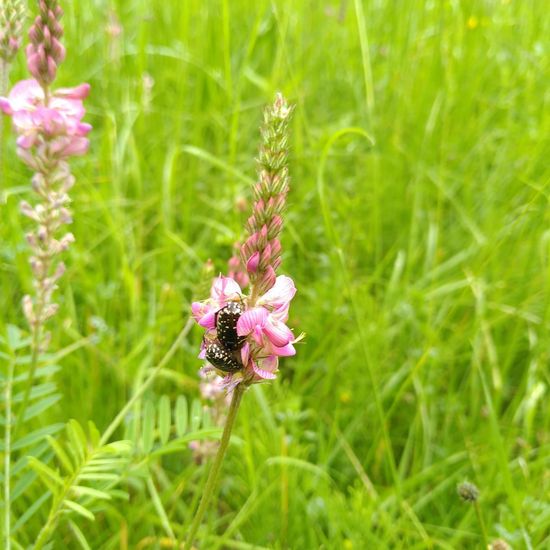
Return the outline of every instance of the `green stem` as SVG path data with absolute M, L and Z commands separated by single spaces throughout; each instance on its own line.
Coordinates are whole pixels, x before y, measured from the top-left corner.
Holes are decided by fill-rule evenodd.
M 41 550 L 50 539 L 52 535 L 53 531 L 57 524 L 58 518 L 61 511 L 62 504 L 67 497 L 69 491 L 73 486 L 80 472 L 78 469 L 78 473 L 75 473 L 70 477 L 68 482 L 65 486 L 63 493 L 58 497 L 53 496 L 52 505 L 46 522 L 41 529 L 34 544 L 33 550 Z
M 233 426 L 245 387 L 243 384 L 238 384 L 234 391 L 219 447 L 217 452 L 208 477 L 198 509 L 194 517 L 184 548 L 184 550 L 190 550 L 207 508 L 216 486 L 224 456 L 228 446 Z
M 484 542 L 484 548 L 489 548 L 489 540 L 486 528 L 485 523 L 482 516 L 480 506 L 478 501 L 475 501 L 474 504 L 475 509 L 481 529 Z
M 13 359 L 9 361 L 8 372 L 5 391 L 5 418 L 5 431 L 4 444 L 5 448 L 4 457 L 4 549 L 11 550 L 11 541 L 10 537 L 11 533 L 10 478 L 11 474 L 11 440 L 12 404 L 12 389 L 14 365 Z

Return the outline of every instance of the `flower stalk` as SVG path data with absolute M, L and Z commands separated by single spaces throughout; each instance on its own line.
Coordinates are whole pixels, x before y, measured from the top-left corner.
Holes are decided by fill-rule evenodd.
M 184 548 L 184 550 L 190 550 L 196 535 L 214 492 L 219 476 L 224 457 L 229 443 L 232 430 L 242 398 L 245 389 L 245 385 L 238 385 L 233 392 L 231 401 L 221 440 L 212 465 L 209 474 L 200 503 L 190 528 Z
M 190 527 L 185 548 L 190 549 L 215 489 L 243 392 L 251 385 L 275 379 L 279 364 L 279 358 L 296 354 L 294 344 L 299 340 L 287 325 L 290 303 L 296 292 L 292 278 L 275 273 L 281 263 L 282 249 L 280 239 L 283 223 L 283 215 L 289 188 L 288 159 L 288 126 L 292 110 L 282 95 L 277 93 L 274 103 L 265 110 L 261 132 L 262 140 L 258 161 L 258 181 L 254 187 L 254 203 L 252 213 L 245 226 L 247 238 L 229 261 L 229 277 L 220 276 L 213 281 L 209 299 L 192 303 L 193 318 L 205 331 L 199 357 L 210 363 L 202 370 L 210 370 L 223 377 L 223 384 L 232 398 L 223 433 L 197 512 Z M 240 285 L 250 287 L 246 295 Z
M 31 330 L 32 352 L 29 377 L 16 419 L 14 435 L 25 413 L 40 356 L 48 347 L 50 335 L 45 329 L 47 321 L 57 313 L 58 305 L 52 300 L 59 280 L 65 272 L 65 265 L 58 257 L 75 241 L 71 232 L 62 232 L 63 226 L 73 221 L 69 210 L 70 198 L 68 192 L 74 184 L 74 178 L 70 171 L 68 160 L 71 156 L 84 154 L 88 147 L 87 135 L 92 126 L 82 122 L 84 114 L 83 99 L 88 95 L 90 87 L 86 84 L 71 88 L 52 90 L 51 85 L 55 79 L 58 67 L 65 57 L 65 50 L 60 42 L 63 32 L 60 21 L 63 12 L 57 0 L 39 0 L 39 13 L 29 32 L 30 43 L 26 50 L 28 68 L 34 79 L 24 80 L 16 84 L 7 97 L 0 96 L 0 110 L 12 118 L 13 126 L 17 136 L 17 153 L 23 162 L 33 170 L 32 187 L 38 199 L 34 205 L 24 200 L 20 205 L 21 213 L 32 220 L 36 226 L 25 235 L 31 250 L 30 263 L 33 276 L 34 293 L 23 297 L 23 311 Z

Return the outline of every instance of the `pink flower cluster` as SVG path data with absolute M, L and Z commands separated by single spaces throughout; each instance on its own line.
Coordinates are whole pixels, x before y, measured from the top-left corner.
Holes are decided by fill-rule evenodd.
M 201 302 L 193 302 L 192 307 L 194 319 L 207 331 L 204 338 L 200 358 L 206 358 L 206 349 L 209 343 L 217 341 L 216 322 L 218 312 L 231 302 L 237 302 L 242 305 L 244 311 L 237 320 L 236 331 L 242 342 L 238 350 L 234 352 L 235 358 L 242 368 L 226 376 L 228 387 L 244 381 L 250 383 L 275 378 L 278 367 L 278 357 L 295 355 L 296 351 L 293 345 L 297 340 L 287 324 L 290 303 L 296 292 L 295 284 L 289 276 L 278 276 L 272 288 L 255 300 L 254 304 L 249 303 L 249 299 L 242 294 L 239 284 L 232 278 L 221 276 L 214 280 L 209 299 Z
M 14 127 L 17 134 L 18 155 L 32 168 L 39 169 L 40 157 L 61 159 L 86 153 L 89 143 L 86 137 L 91 129 L 90 125 L 81 121 L 85 113 L 82 100 L 88 95 L 90 87 L 87 83 L 73 88 L 58 89 L 46 98 L 44 90 L 35 79 L 22 80 L 14 86 L 7 98 L 0 97 L 0 110 L 12 117 Z M 30 150 L 35 147 L 37 155 L 33 155 Z

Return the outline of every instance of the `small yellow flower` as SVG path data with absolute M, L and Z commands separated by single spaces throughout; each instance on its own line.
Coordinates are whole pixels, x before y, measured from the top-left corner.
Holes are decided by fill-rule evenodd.
M 478 27 L 479 23 L 478 19 L 474 16 L 470 16 L 467 22 L 467 27 L 471 30 L 472 30 Z
M 342 393 L 341 391 L 339 398 L 341 403 L 346 404 L 348 404 L 351 400 L 351 393 L 348 391 L 343 391 Z

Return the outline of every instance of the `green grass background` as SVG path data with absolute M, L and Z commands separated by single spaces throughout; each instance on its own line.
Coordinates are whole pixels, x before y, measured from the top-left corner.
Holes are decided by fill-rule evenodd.
M 150 367 L 163 355 L 185 323 L 209 257 L 222 272 L 248 213 L 238 206 L 251 196 L 262 109 L 281 90 L 296 107 L 291 129 L 291 188 L 284 238 L 283 273 L 293 276 L 299 290 L 290 317 L 294 330 L 308 333 L 295 358 L 284 359 L 277 382 L 252 389 L 245 397 L 216 498 L 202 531 L 204 548 L 408 548 L 483 548 L 474 508 L 458 500 L 455 484 L 468 478 L 481 488 L 481 510 L 491 538 L 503 537 L 516 549 L 550 547 L 549 291 L 550 287 L 548 57 L 549 18 L 545 1 L 242 1 L 77 1 L 64 4 L 67 58 L 59 71 L 58 85 L 92 84 L 86 120 L 93 124 L 90 155 L 73 163 L 77 183 L 72 193 L 76 242 L 65 259 L 69 270 L 59 286 L 60 313 L 52 325 L 53 349 L 77 348 L 62 359 L 63 370 L 56 375 L 64 397 L 42 422 L 92 419 L 100 429 L 108 425 Z M 143 479 L 129 479 L 130 500 L 113 503 L 94 523 L 77 520 L 93 548 L 160 548 L 166 520 L 181 538 L 201 490 L 208 465 L 196 466 L 187 450 L 154 462 L 149 472 L 167 517 L 162 518 Z M 31 284 L 23 233 L 29 222 L 18 214 L 18 201 L 30 198 L 29 173 L 13 152 L 13 136 L 7 131 L 0 232 L 0 322 L 24 325 L 19 302 Z M 197 351 L 202 332 L 197 328 L 145 398 L 155 403 L 160 396 L 198 396 Z M 79 548 L 72 532 L 62 523 L 54 547 Z M 32 517 L 28 537 L 44 522 L 45 510 Z M 21 57 L 11 72 L 12 82 L 26 75 Z

